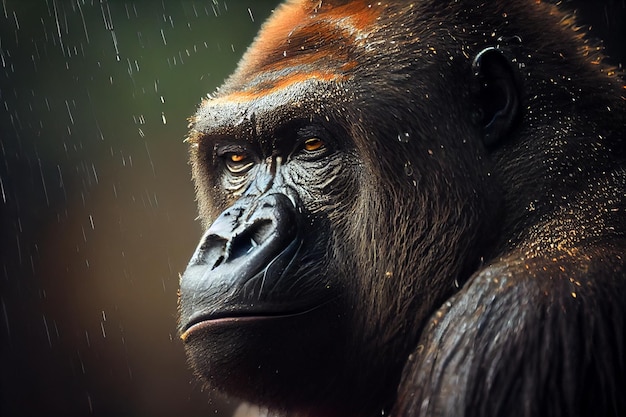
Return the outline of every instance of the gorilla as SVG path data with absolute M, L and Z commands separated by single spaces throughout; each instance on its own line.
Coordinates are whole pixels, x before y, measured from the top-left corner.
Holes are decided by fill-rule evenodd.
M 615 69 L 603 63 L 602 48 L 585 38 L 574 21 L 551 4 L 534 0 L 387 0 L 291 0 L 276 9 L 225 84 L 201 104 L 191 122 L 187 140 L 204 234 L 180 282 L 180 331 L 191 367 L 211 388 L 266 408 L 271 415 L 308 416 L 626 416 L 626 148 L 623 136 L 626 119 L 626 89 Z

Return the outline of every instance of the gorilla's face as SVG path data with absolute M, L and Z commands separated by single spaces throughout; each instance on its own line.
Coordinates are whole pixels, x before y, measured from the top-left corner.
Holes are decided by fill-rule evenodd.
M 304 314 L 332 302 L 338 295 L 338 282 L 330 277 L 340 273 L 331 266 L 333 253 L 329 249 L 333 229 L 331 216 L 342 217 L 352 211 L 357 195 L 357 172 L 354 165 L 356 156 L 346 148 L 345 133 L 331 123 L 291 115 L 285 120 L 276 118 L 278 111 L 266 103 L 255 103 L 238 114 L 230 114 L 218 125 L 213 117 L 209 126 L 204 123 L 204 114 L 224 114 L 220 102 L 207 105 L 200 112 L 196 126 L 200 133 L 194 139 L 194 174 L 203 188 L 210 191 L 210 203 L 222 211 L 207 230 L 193 258 L 182 282 L 182 312 L 189 326 L 222 317 L 278 317 Z M 198 291 L 203 294 L 203 302 L 197 303 Z
M 276 390 L 276 385 L 308 384 L 333 370 L 344 355 L 346 315 L 341 313 L 347 289 L 359 275 L 354 260 L 345 252 L 348 246 L 338 223 L 355 215 L 360 195 L 361 162 L 346 131 L 330 117 L 322 118 L 311 109 L 313 100 L 303 96 L 313 91 L 314 99 L 323 86 L 311 84 L 308 90 L 298 87 L 298 104 L 280 101 L 273 94 L 247 102 L 232 103 L 228 96 L 207 102 L 197 114 L 191 141 L 193 167 L 201 202 L 214 219 L 202 239 L 181 281 L 181 330 L 194 367 L 215 385 L 248 397 L 264 396 Z
M 467 80 L 448 81 L 438 71 L 448 65 L 444 58 L 410 64 L 393 60 L 397 51 L 382 43 L 387 34 L 372 29 L 377 17 L 411 10 L 355 3 L 349 8 L 353 16 L 342 19 L 331 3 L 319 9 L 304 2 L 284 6 L 274 14 L 236 72 L 215 97 L 203 103 L 194 118 L 189 141 L 201 215 L 208 228 L 182 278 L 180 294 L 181 332 L 193 367 L 214 387 L 259 403 L 273 397 L 279 406 L 304 405 L 322 410 L 340 395 L 349 408 L 369 406 L 370 393 L 393 391 L 402 366 L 418 337 L 423 321 L 477 262 L 479 244 L 491 236 L 484 223 L 497 209 L 486 164 L 482 163 L 482 131 L 467 110 L 476 104 L 467 81 L 472 79 L 471 59 L 463 59 L 454 70 L 467 74 Z M 361 67 L 358 60 L 367 60 L 377 53 L 386 67 L 417 76 L 394 76 L 381 83 L 389 71 Z M 289 15 L 306 12 L 304 23 L 291 22 Z M 297 26 L 285 28 L 285 20 Z M 466 240 L 478 243 L 468 248 Z

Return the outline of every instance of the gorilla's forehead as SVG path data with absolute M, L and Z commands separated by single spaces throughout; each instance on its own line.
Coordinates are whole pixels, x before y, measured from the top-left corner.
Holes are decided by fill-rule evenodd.
M 262 94 L 270 94 L 285 87 L 309 78 L 327 81 L 349 78 L 351 73 L 358 65 L 357 58 L 359 51 L 367 41 L 383 7 L 379 3 L 363 1 L 339 1 L 299 0 L 288 2 L 279 7 L 262 29 L 252 46 L 245 55 L 237 70 L 220 91 L 220 95 L 228 95 L 237 92 L 239 99 L 249 99 Z
M 295 120 L 312 120 L 328 110 L 320 104 L 330 99 L 336 102 L 346 99 L 342 96 L 345 86 L 339 82 L 330 82 L 322 77 L 309 77 L 274 90 L 268 93 L 258 94 L 251 92 L 239 91 L 223 96 L 204 101 L 193 118 L 193 131 L 206 135 L 229 136 L 247 139 L 261 135 L 268 135 L 285 123 Z

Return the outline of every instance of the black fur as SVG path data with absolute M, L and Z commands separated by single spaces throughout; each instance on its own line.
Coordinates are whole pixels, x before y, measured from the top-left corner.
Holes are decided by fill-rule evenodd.
M 388 413 L 398 416 L 626 416 L 626 148 L 624 144 L 626 105 L 623 82 L 602 60 L 601 51 L 575 30 L 574 22 L 552 5 L 535 1 L 302 1 L 291 1 L 270 19 L 232 77 L 195 115 L 189 140 L 201 216 L 207 227 L 223 212 L 206 234 L 181 282 L 181 328 L 192 367 L 214 388 L 269 408 L 276 414 L 308 416 L 373 416 Z M 258 240 L 276 249 L 259 265 Z M 309 138 L 320 138 L 326 147 L 311 151 L 305 147 Z M 274 212 L 261 223 L 251 223 L 261 208 Z M 234 161 L 244 156 L 246 173 L 230 174 L 227 168 L 244 169 Z M 255 244 L 241 243 L 241 236 L 255 235 Z

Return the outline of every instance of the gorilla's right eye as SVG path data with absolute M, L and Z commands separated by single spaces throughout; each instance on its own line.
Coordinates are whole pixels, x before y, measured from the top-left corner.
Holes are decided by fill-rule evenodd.
M 217 144 L 214 151 L 216 157 L 219 158 L 228 172 L 234 175 L 240 175 L 244 174 L 250 170 L 254 164 L 255 161 L 251 153 L 243 146 L 235 144 Z
M 234 174 L 242 174 L 247 172 L 253 165 L 253 160 L 244 152 L 228 152 L 223 155 L 227 169 Z

